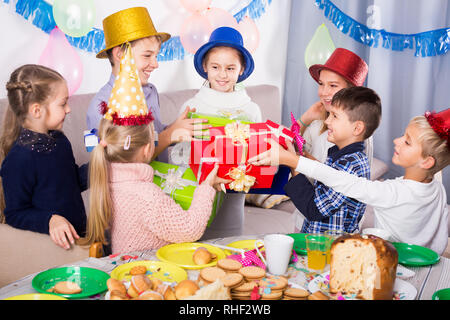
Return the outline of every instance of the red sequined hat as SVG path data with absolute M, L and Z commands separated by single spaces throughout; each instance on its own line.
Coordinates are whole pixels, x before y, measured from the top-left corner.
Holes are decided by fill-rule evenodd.
M 309 69 L 310 74 L 318 83 L 319 79 L 319 74 L 322 69 L 326 69 L 337 73 L 356 86 L 362 86 L 366 78 L 368 71 L 368 66 L 364 60 L 359 57 L 359 56 L 348 50 L 343 48 L 336 48 L 334 51 L 325 63 L 326 64 L 318 64 L 312 65 Z
M 447 141 L 447 146 L 450 151 L 450 108 L 446 108 L 448 109 L 442 111 L 438 113 L 432 112 L 425 112 L 425 116 L 433 130 L 443 139 Z

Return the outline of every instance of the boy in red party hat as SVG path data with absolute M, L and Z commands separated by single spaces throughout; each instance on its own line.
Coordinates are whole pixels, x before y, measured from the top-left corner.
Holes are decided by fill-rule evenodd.
M 310 76 L 318 83 L 318 94 L 319 100 L 315 103 L 306 111 L 302 115 L 297 121 L 300 126 L 300 133 L 305 140 L 304 149 L 305 155 L 312 159 L 315 159 L 323 163 L 327 160 L 328 151 L 334 144 L 328 140 L 327 127 L 325 123 L 330 111 L 332 98 L 341 89 L 358 86 L 363 86 L 368 73 L 368 65 L 363 59 L 351 51 L 343 48 L 336 48 L 324 64 L 315 64 L 309 67 Z M 369 167 L 371 167 L 373 156 L 373 139 L 370 135 L 365 141 L 365 146 L 364 151 L 368 158 L 369 162 Z M 299 232 L 304 220 L 304 216 L 298 209 L 294 211 L 295 231 Z
M 257 165 L 266 165 L 275 163 L 284 164 L 307 176 L 319 181 L 336 191 L 372 206 L 374 210 L 375 220 L 375 227 L 387 230 L 392 236 L 394 241 L 403 242 L 427 247 L 441 254 L 445 251 L 448 240 L 448 212 L 446 192 L 442 182 L 433 176 L 450 164 L 450 109 L 448 108 L 438 113 L 432 112 L 426 112 L 424 116 L 414 117 L 409 123 L 402 137 L 394 139 L 394 153 L 391 161 L 396 165 L 403 167 L 405 171 L 404 176 L 384 181 L 373 181 L 336 170 L 319 162 L 296 155 L 292 147 L 290 151 L 278 146 L 275 141 L 271 141 L 272 149 L 248 161 Z
M 92 151 L 89 171 L 90 203 L 86 236 L 80 244 L 91 244 L 98 241 L 108 245 L 106 234 L 110 232 L 112 253 L 128 252 L 139 250 L 156 249 L 173 242 L 190 242 L 198 240 L 203 234 L 211 214 L 215 193 L 213 185 L 217 186 L 226 180 L 217 177 L 217 166 L 209 175 L 205 181 L 196 188 L 189 210 L 183 210 L 175 201 L 153 182 L 154 171 L 149 164 L 155 152 L 153 118 L 152 114 L 148 109 L 130 44 L 126 42 L 124 55 L 120 63 L 120 71 L 115 80 L 108 103 L 103 104 L 101 110 L 103 117 L 100 122 L 99 131 L 100 142 Z

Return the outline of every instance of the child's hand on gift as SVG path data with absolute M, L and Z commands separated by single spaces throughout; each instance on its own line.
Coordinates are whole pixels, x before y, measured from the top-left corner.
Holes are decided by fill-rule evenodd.
M 170 144 L 185 141 L 190 141 L 193 136 L 197 136 L 210 135 L 208 130 L 203 131 L 204 129 L 208 129 L 212 126 L 202 123 L 209 121 L 206 119 L 195 119 L 187 118 L 189 112 L 195 112 L 195 108 L 186 107 L 185 111 L 171 124 L 169 128 L 170 134 Z
M 65 218 L 59 215 L 53 214 L 49 222 L 49 233 L 52 240 L 55 244 L 65 249 L 70 249 L 70 244 L 74 244 L 75 242 L 74 238 L 79 239 L 79 236 L 70 222 Z
M 286 165 L 292 168 L 296 167 L 298 161 L 298 157 L 296 154 L 295 149 L 293 145 L 290 141 L 285 141 L 288 148 L 287 150 L 282 147 L 277 141 L 271 139 L 266 141 L 270 144 L 271 148 L 270 149 L 251 158 L 248 161 L 249 164 L 260 166 L 271 166 Z
M 223 191 L 225 188 L 221 186 L 229 183 L 233 181 L 232 180 L 226 179 L 221 178 L 217 176 L 219 165 L 216 163 L 213 169 L 202 183 L 203 184 L 204 183 L 208 184 L 218 191 Z

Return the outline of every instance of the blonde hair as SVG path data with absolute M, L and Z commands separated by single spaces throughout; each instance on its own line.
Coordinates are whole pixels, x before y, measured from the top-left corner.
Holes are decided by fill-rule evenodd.
M 422 157 L 426 158 L 426 157 L 430 156 L 435 159 L 435 163 L 433 167 L 428 170 L 427 178 L 432 178 L 435 174 L 443 169 L 450 164 L 450 150 L 446 140 L 442 139 L 438 135 L 430 125 L 427 119 L 423 116 L 418 116 L 411 119 L 410 124 L 415 125 L 420 131 L 418 139 L 421 144 L 422 148 Z
M 152 125 L 122 126 L 116 125 L 106 119 L 102 119 L 99 128 L 99 137 L 101 141 L 94 149 L 91 155 L 89 167 L 89 212 L 87 224 L 86 236 L 77 242 L 81 245 L 90 245 L 96 242 L 100 242 L 104 244 L 109 244 L 105 236 L 105 231 L 109 229 L 113 210 L 112 201 L 110 196 L 109 181 L 109 175 L 110 163 L 114 162 L 119 163 L 130 163 L 135 162 L 135 157 L 140 148 L 152 142 L 153 130 Z M 131 141 L 128 148 L 123 148 L 127 141 Z
M 50 96 L 52 95 L 54 88 L 54 84 L 60 81 L 65 81 L 63 77 L 56 71 L 41 65 L 26 64 L 12 72 L 9 80 L 6 85 L 8 101 L 8 107 L 5 113 L 0 140 L 0 166 L 11 149 L 14 143 L 17 139 L 31 104 L 36 103 L 46 105 Z M 2 184 L 0 179 L 0 223 L 5 223 L 5 218 L 3 212 L 6 206 Z

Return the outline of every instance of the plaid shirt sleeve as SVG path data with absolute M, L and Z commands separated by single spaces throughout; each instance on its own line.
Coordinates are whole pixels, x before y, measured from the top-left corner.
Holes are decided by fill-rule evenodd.
M 315 195 L 314 200 L 318 210 L 324 218 L 322 221 L 317 221 L 311 222 L 309 232 L 319 232 L 327 229 L 351 231 L 355 230 L 365 210 L 365 204 L 357 201 L 331 189 L 320 182 L 316 181 L 315 186 Z M 342 170 L 361 177 L 370 178 L 370 169 L 367 157 L 361 152 L 357 152 L 346 155 L 333 163 L 328 158 L 326 164 L 338 170 Z

